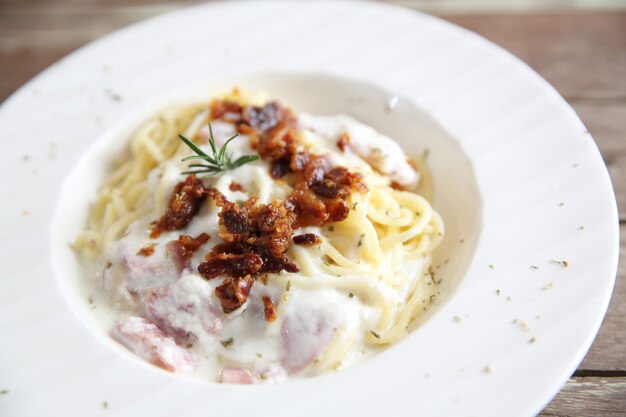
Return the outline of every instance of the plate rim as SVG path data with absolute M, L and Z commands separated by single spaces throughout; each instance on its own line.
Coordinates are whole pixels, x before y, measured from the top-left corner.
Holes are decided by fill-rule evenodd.
M 242 6 L 252 2 L 244 1 L 221 2 L 184 7 L 136 22 L 97 39 L 73 51 L 42 71 L 6 98 L 0 106 L 0 121 L 8 108 L 12 106 L 34 84 L 51 75 L 61 64 L 81 55 L 84 50 L 97 48 L 100 43 L 107 42 L 116 35 L 122 37 L 128 32 L 137 29 L 156 20 L 171 19 L 175 15 L 189 13 L 191 9 L 199 10 L 210 10 L 225 6 L 229 7 Z M 570 105 L 561 97 L 556 89 L 525 63 L 508 51 L 477 34 L 438 17 L 397 6 L 377 3 L 366 3 L 359 1 L 343 0 L 339 2 L 324 1 L 319 3 L 327 5 L 335 3 L 351 4 L 355 7 L 363 6 L 374 7 L 387 10 L 399 10 L 437 21 L 439 25 L 444 25 L 487 46 L 496 53 L 503 55 L 519 68 L 523 68 L 535 81 L 541 83 L 543 89 L 550 92 L 551 98 L 559 100 L 562 108 L 572 123 L 577 123 L 579 127 L 585 128 L 583 123 Z M 614 193 L 613 196 L 611 216 L 616 220 L 613 228 L 616 244 L 610 257 L 612 277 L 603 294 L 601 313 L 595 322 L 595 326 L 588 334 L 587 343 L 578 350 L 578 354 L 572 359 L 573 366 L 572 371 L 582 361 L 596 336 L 607 310 L 616 279 L 619 256 L 619 225 L 617 205 Z M 559 386 L 550 393 L 546 393 L 543 399 L 537 401 L 535 411 L 539 412 L 562 387 L 570 375 L 566 375 Z M 612 189 L 612 184 L 605 165 L 602 175 Z M 597 145 L 592 140 L 596 158 L 601 158 Z M 263 1 L 263 3 L 270 3 L 287 4 L 283 0 Z

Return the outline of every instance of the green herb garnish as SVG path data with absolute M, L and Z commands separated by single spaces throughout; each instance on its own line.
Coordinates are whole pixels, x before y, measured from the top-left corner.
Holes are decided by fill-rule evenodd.
M 220 341 L 220 343 L 224 346 L 222 347 L 228 348 L 230 346 L 234 343 L 234 339 L 231 337 L 225 340 Z
M 552 259 L 550 260 L 554 263 L 560 264 L 565 268 L 567 268 L 569 265 L 569 261 L 565 260 L 558 260 Z
M 247 163 L 255 161 L 259 159 L 259 155 L 243 155 L 233 161 L 232 154 L 226 153 L 227 145 L 239 135 L 238 133 L 228 139 L 221 148 L 217 150 L 211 124 L 209 121 L 209 144 L 212 150 L 213 156 L 207 154 L 189 139 L 180 133 L 179 138 L 197 154 L 182 159 L 182 161 L 197 160 L 201 160 L 207 163 L 198 163 L 190 164 L 188 168 L 194 168 L 182 173 L 186 175 L 191 174 L 206 174 L 202 176 L 208 177 L 216 175 L 226 171 L 234 169 Z
M 364 233 L 360 235 L 358 242 L 357 247 L 361 247 L 363 243 L 363 238 L 365 237 L 365 233 Z

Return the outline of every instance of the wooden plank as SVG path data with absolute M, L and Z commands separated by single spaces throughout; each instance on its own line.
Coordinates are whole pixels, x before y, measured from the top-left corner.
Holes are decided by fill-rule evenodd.
M 576 377 L 571 379 L 539 416 L 548 417 L 623 417 L 626 413 L 626 377 L 603 378 Z
M 584 373 L 592 374 L 596 371 L 602 371 L 610 373 L 621 372 L 626 378 L 626 224 L 621 224 L 620 229 L 621 243 L 618 275 L 609 308 L 599 332 L 589 352 L 579 367 Z M 626 416 L 626 409 L 623 410 Z
M 552 12 L 543 14 L 497 14 L 469 15 L 444 15 L 446 19 L 478 33 L 510 51 L 532 67 L 551 83 L 566 99 L 593 98 L 626 98 L 626 12 L 600 13 Z
M 443 17 L 480 34 L 509 50 L 534 68 L 569 99 L 596 140 L 607 164 L 617 195 L 619 207 L 626 207 L 626 67 L 626 12 L 596 12 L 583 14 L 570 11 L 560 11 L 547 14 L 517 13 L 451 14 L 441 9 Z M 198 1 L 139 0 L 0 0 L 0 101 L 37 73 L 74 49 L 106 33 L 133 22 Z M 621 375 L 613 378 L 573 377 L 541 415 L 546 416 L 626 416 L 626 377 L 621 376 L 626 370 L 626 227 L 622 225 L 620 272 L 609 310 L 595 342 L 579 369 L 585 375 Z M 403 5 L 419 9 L 428 6 L 425 2 L 405 0 Z M 427 10 L 438 12 L 434 6 Z
M 14 10 L 33 10 L 43 8 L 70 9 L 83 8 L 95 8 L 99 9 L 114 8 L 129 6 L 150 6 L 154 5 L 174 7 L 179 6 L 184 6 L 203 2 L 203 0 L 0 0 L 0 10 L 3 8 Z
M 475 15 L 443 14 L 444 18 L 475 31 L 507 49 L 528 63 L 546 78 L 568 99 L 591 98 L 626 98 L 626 11 L 579 13 L 570 11 L 547 14 L 492 14 Z M 52 2 L 35 1 L 21 2 L 3 0 L 0 16 L 0 73 L 10 75 L 0 83 L 0 100 L 4 98 L 26 80 L 68 52 L 108 32 L 136 21 L 195 2 L 169 2 L 147 5 L 142 1 L 108 3 L 103 0 L 92 1 L 88 4 L 75 0 L 71 2 L 56 0 Z M 32 61 L 23 57 L 36 57 Z M 28 7 L 29 3 L 38 7 Z
M 14 8 L 0 10 L 0 73 L 4 74 L 0 82 L 0 97 L 4 97 L 39 71 L 79 46 L 109 31 L 145 17 L 178 7 L 182 2 L 136 6 L 144 1 L 133 0 L 133 7 L 125 6 L 121 3 L 92 0 L 89 5 L 79 2 L 74 3 L 61 0 L 42 2 L 30 0 L 13 3 Z M 548 76 L 551 66 L 545 63 L 564 59 L 574 68 L 580 68 L 584 57 L 577 53 L 568 53 L 562 56 L 549 56 L 546 51 L 532 53 L 535 44 L 540 49 L 545 44 L 554 44 L 556 49 L 565 50 L 570 40 L 563 37 L 571 31 L 551 25 L 544 15 L 504 15 L 466 16 L 451 16 L 452 21 L 466 26 L 509 48 L 523 58 L 540 60 L 542 65 L 547 66 Z M 620 207 L 626 207 L 626 141 L 623 136 L 626 131 L 626 102 L 603 98 L 599 100 L 580 99 L 574 100 L 574 106 L 596 140 L 607 164 L 616 190 Z M 623 284 L 619 281 L 616 290 L 616 294 L 605 323 L 588 357 L 583 364 L 583 369 L 624 369 L 624 349 L 623 324 Z M 602 32 L 599 27 L 606 17 L 606 14 L 581 15 L 566 13 L 560 16 L 561 26 L 575 26 L 583 20 L 583 27 L 592 32 L 594 40 L 602 36 L 609 38 L 610 31 Z M 530 37 L 521 36 L 528 24 L 529 19 L 547 41 L 538 42 L 536 34 L 531 33 Z M 558 79 L 559 84 L 571 82 L 566 73 L 564 79 Z
M 79 7 L 70 9 L 65 2 L 58 2 L 56 8 L 49 4 L 45 7 L 32 9 L 7 9 L 0 11 L 0 71 L 3 75 L 0 85 L 0 100 L 5 98 L 12 92 L 41 70 L 76 48 L 112 30 L 149 16 L 178 7 L 179 3 L 147 6 L 121 7 L 99 5 L 94 8 Z M 555 78 L 555 85 L 568 85 L 567 90 L 572 82 L 570 68 L 584 68 L 586 60 L 585 54 L 568 52 L 567 46 L 576 39 L 564 39 L 563 29 L 550 29 L 545 17 L 532 15 L 480 16 L 451 16 L 455 22 L 464 25 L 509 48 L 523 59 L 540 61 L 537 69 L 548 78 Z M 620 208 L 626 207 L 626 141 L 621 137 L 626 130 L 626 100 L 594 101 L 575 99 L 574 104 L 581 117 L 599 144 L 616 188 Z M 569 13 L 560 16 L 564 26 L 577 26 L 582 18 L 592 34 L 595 41 L 603 36 L 601 44 L 613 42 L 609 31 L 603 32 L 599 28 L 606 18 L 606 14 L 581 15 Z M 626 67 L 626 47 L 617 50 L 615 65 L 605 65 L 597 75 L 616 85 L 616 94 L 620 89 L 620 83 L 626 84 Z M 539 42 L 535 35 L 528 38 L 519 36 L 526 26 L 529 18 L 533 27 L 540 27 L 540 34 L 550 41 Z M 537 43 L 550 46 L 566 53 L 562 56 L 549 56 L 550 50 L 540 51 L 532 46 Z M 626 42 L 626 13 L 618 13 L 615 21 L 623 23 L 624 35 L 620 41 Z M 553 68 L 558 60 L 569 69 L 562 74 Z M 603 83 L 599 90 L 588 92 L 592 98 L 602 94 Z M 608 59 L 605 53 L 599 61 L 605 63 Z M 610 74 L 622 75 L 611 78 Z M 620 48 L 618 43 L 611 48 Z M 574 96 L 585 96 L 579 92 Z
M 605 100 L 578 100 L 571 103 L 578 114 L 595 140 L 599 148 L 608 169 L 616 195 L 621 220 L 626 218 L 626 100 L 617 102 Z
M 22 85 L 39 73 L 41 71 L 72 51 L 76 47 L 70 46 L 62 46 L 45 51 L 35 50 L 29 47 L 18 49 L 9 53 L 0 53 L 0 73 L 2 76 L 0 79 L 0 103 L 7 98 Z
M 72 51 L 108 33 L 141 20 L 194 3 L 199 1 L 183 1 L 142 4 L 141 0 L 124 1 L 92 0 L 87 1 L 81 0 L 0 0 L 0 84 L 0 103 L 22 85 L 41 71 Z

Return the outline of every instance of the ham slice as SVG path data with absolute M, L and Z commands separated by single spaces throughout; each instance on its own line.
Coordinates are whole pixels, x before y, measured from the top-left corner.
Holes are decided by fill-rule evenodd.
M 203 280 L 192 276 L 185 276 L 175 283 L 167 287 L 148 292 L 140 299 L 144 306 L 144 315 L 166 332 L 168 336 L 172 337 L 180 344 L 194 342 L 196 335 L 206 333 L 215 334 L 222 329 L 222 314 L 218 307 L 212 303 L 212 294 L 208 288 L 203 287 L 207 285 Z
M 222 368 L 219 373 L 219 380 L 221 383 L 236 384 L 251 384 L 254 382 L 254 378 L 251 372 L 243 368 Z
M 286 375 L 284 369 L 276 364 L 268 367 L 248 369 L 243 367 L 225 367 L 220 370 L 219 375 L 219 381 L 222 383 L 237 384 L 248 384 L 271 383 L 279 382 L 285 379 Z
M 290 374 L 299 372 L 312 363 L 313 361 L 321 356 L 333 338 L 336 328 L 327 320 L 321 315 L 309 310 L 300 310 L 286 317 L 281 330 L 281 364 Z
M 114 326 L 111 333 L 112 337 L 128 349 L 144 359 L 164 369 L 178 373 L 189 373 L 193 371 L 194 367 L 194 361 L 190 352 L 176 344 L 173 339 L 169 337 L 154 324 L 140 317 L 133 316 L 126 319 Z

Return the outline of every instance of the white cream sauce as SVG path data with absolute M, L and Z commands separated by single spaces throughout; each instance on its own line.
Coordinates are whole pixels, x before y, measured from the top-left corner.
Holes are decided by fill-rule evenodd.
M 218 232 L 218 209 L 211 203 L 205 205 L 184 230 L 162 233 L 158 239 L 149 239 L 150 223 L 163 214 L 174 186 L 182 180 L 186 164 L 174 159 L 162 164 L 150 173 L 148 180 L 156 199 L 148 204 L 157 208 L 154 212 L 130 225 L 123 238 L 108 247 L 100 261 L 97 276 L 113 303 L 111 311 L 116 322 L 111 330 L 114 338 L 146 360 L 178 373 L 191 374 L 205 380 L 240 383 L 276 382 L 286 378 L 315 374 L 329 369 L 318 363 L 337 341 L 352 342 L 342 361 L 332 366 L 343 367 L 351 365 L 379 348 L 368 343 L 365 336 L 377 325 L 381 312 L 356 295 L 331 287 L 308 288 L 292 284 L 288 290 L 283 280 L 270 275 L 266 285 L 259 279 L 254 283 L 246 303 L 236 311 L 225 314 L 214 292 L 223 278 L 207 280 L 197 273 L 197 266 L 214 245 L 221 243 Z M 366 175 L 372 169 L 366 162 L 398 183 L 411 187 L 417 185 L 418 175 L 408 163 L 406 155 L 393 140 L 346 116 L 314 116 L 300 113 L 300 124 L 305 130 L 301 139 L 312 152 L 326 155 L 333 165 L 342 165 Z M 268 163 L 260 160 L 208 180 L 231 201 L 244 201 L 254 195 L 260 195 L 260 203 L 267 203 L 276 198 L 285 199 L 291 190 L 287 184 L 270 179 Z M 188 268 L 179 272 L 165 246 L 181 234 L 195 236 L 207 232 L 211 237 L 194 255 Z M 235 133 L 233 125 L 218 121 L 211 123 L 218 146 Z M 246 136 L 241 136 L 228 145 L 234 156 L 252 153 Z M 269 296 L 278 311 L 278 318 L 270 324 L 264 319 L 263 296 Z M 347 152 L 339 152 L 336 141 L 343 131 L 350 135 L 350 146 Z M 382 290 L 381 296 L 402 299 L 405 291 Z M 153 255 L 147 257 L 136 254 L 140 249 L 155 243 Z M 409 274 L 421 270 L 420 265 L 405 265 L 402 272 Z M 324 235 L 325 231 L 318 228 L 308 228 L 296 232 Z M 246 191 L 232 191 L 228 188 L 232 181 L 240 183 Z M 342 279 L 327 275 L 321 270 L 312 279 Z M 198 135 L 207 138 L 209 128 L 201 127 Z

